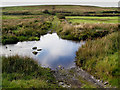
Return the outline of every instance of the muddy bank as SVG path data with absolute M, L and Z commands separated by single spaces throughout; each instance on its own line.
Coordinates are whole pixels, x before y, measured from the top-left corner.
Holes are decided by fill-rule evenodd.
M 74 68 L 68 69 L 60 68 L 59 70 L 55 70 L 54 73 L 54 75 L 56 79 L 59 83 L 60 86 L 68 88 L 70 87 L 71 88 L 80 88 L 88 86 L 86 87 L 90 88 L 88 87 L 101 88 L 105 88 L 106 87 L 101 81 L 96 79 L 91 75 L 85 71 L 77 67 L 72 67 Z

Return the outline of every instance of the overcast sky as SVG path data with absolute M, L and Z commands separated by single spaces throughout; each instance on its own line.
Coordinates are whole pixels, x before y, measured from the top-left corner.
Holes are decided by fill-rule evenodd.
M 66 5 L 64 4 L 69 5 L 90 5 L 94 6 L 109 7 L 118 7 L 118 3 L 120 0 L 59 0 L 61 1 L 57 0 L 5 0 L 3 1 L 4 0 L 0 1 L 1 2 L 0 7 L 9 6 L 16 6 L 31 5 L 52 5 L 50 4 L 55 5 L 64 5 L 62 4 Z

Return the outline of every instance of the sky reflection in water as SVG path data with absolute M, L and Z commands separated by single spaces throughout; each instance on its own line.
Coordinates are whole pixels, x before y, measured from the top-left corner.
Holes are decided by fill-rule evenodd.
M 40 41 L 37 41 L 19 42 L 16 44 L 8 45 L 2 47 L 2 53 L 0 54 L 5 55 L 13 55 L 17 54 L 19 55 L 32 57 L 36 59 L 37 61 L 38 59 L 39 64 L 43 65 L 41 66 L 49 67 L 53 69 L 57 68 L 60 65 L 65 68 L 69 68 L 75 66 L 74 62 L 75 60 L 75 54 L 79 47 L 83 44 L 85 43 L 83 42 L 77 43 L 72 41 L 60 39 L 56 33 L 52 33 L 54 34 L 49 34 L 42 36 L 41 35 Z M 36 51 L 38 50 L 32 50 L 32 47 L 37 47 L 38 49 L 42 49 L 42 51 L 39 51 L 37 55 L 35 55 L 31 52 Z M 6 47 L 7 46 L 7 49 Z

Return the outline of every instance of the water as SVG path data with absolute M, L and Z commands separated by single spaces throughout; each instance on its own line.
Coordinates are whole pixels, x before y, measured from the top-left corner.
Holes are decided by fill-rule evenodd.
M 33 58 L 39 62 L 39 64 L 40 64 L 44 67 L 50 67 L 51 69 L 55 69 L 59 67 L 57 66 L 61 66 L 65 68 L 70 68 L 75 66 L 75 62 L 74 64 L 76 52 L 80 46 L 86 42 L 76 42 L 68 40 L 64 40 L 58 37 L 59 36 L 55 33 L 52 34 L 47 34 L 43 36 L 41 36 L 40 41 L 29 41 L 19 42 L 16 44 L 6 45 L 1 47 L 0 49 L 2 49 L 2 53 L 1 51 L 0 55 L 10 56 L 8 55 L 15 55 L 17 54 L 23 56 L 28 56 Z M 31 48 L 36 47 L 39 49 L 43 49 L 40 51 L 34 50 Z M 35 55 L 31 52 L 36 51 L 38 52 L 37 55 Z

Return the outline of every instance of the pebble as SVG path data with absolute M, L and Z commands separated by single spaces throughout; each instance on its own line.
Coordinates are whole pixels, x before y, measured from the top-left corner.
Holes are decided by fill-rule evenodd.
M 36 47 L 31 48 L 34 50 L 38 48 Z

